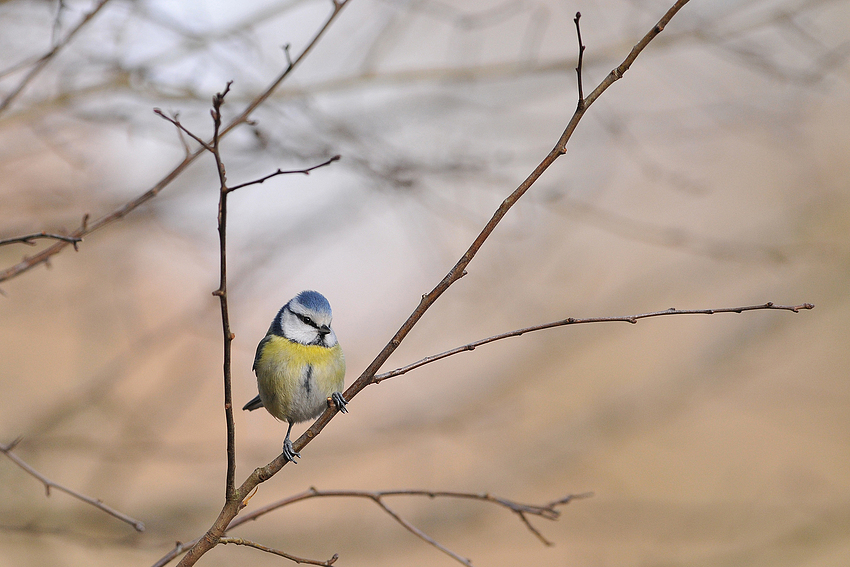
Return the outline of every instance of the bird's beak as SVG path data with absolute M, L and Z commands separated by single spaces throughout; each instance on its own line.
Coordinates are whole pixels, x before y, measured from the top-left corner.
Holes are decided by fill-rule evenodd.
M 323 336 L 328 334 L 331 332 L 331 328 L 327 325 L 321 325 L 318 329 L 319 334 Z

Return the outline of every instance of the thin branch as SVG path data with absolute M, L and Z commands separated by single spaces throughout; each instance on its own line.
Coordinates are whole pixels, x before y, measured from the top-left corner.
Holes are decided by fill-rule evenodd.
M 577 108 L 581 109 L 585 106 L 585 102 L 583 93 L 582 78 L 583 56 L 586 47 L 582 41 L 580 27 L 580 20 L 581 16 L 580 12 L 576 12 L 574 20 L 579 48 L 577 65 L 575 69 L 577 75 L 578 99 Z
M 510 331 L 472 342 L 441 353 L 426 357 L 408 365 L 375 376 L 374 382 L 379 383 L 384 380 L 407 373 L 415 369 L 459 353 L 471 351 L 482 345 L 536 331 L 571 325 L 604 322 L 626 322 L 635 324 L 641 319 L 671 315 L 713 314 L 722 313 L 742 313 L 747 311 L 766 310 L 784 310 L 796 313 L 802 310 L 809 310 L 814 308 L 813 304 L 807 303 L 791 306 L 779 305 L 769 302 L 764 304 L 747 306 L 711 309 L 683 310 L 672 308 L 666 310 L 625 316 L 579 318 L 569 318 Z
M 82 238 L 74 236 L 68 236 L 44 232 L 4 239 L 0 239 L 0 246 L 16 243 L 21 243 L 33 246 L 37 244 L 33 241 L 36 239 L 53 239 L 73 244 L 75 250 L 79 250 L 77 244 L 82 241 Z
M 208 143 L 198 136 L 196 135 L 186 128 L 180 123 L 176 114 L 172 117 L 168 116 L 160 108 L 154 108 L 153 110 L 155 114 L 161 117 L 171 123 L 181 132 L 185 133 L 201 145 L 203 149 L 204 149 L 212 153 L 213 149 Z M 191 151 L 182 136 L 180 137 L 187 155 L 191 155 Z
M 214 124 L 213 140 L 211 150 L 214 156 L 220 183 L 220 196 L 218 212 L 218 226 L 220 245 L 220 285 L 213 295 L 218 297 L 220 301 L 224 348 L 223 372 L 224 376 L 224 406 L 226 419 L 227 439 L 226 501 L 234 500 L 236 463 L 235 448 L 235 425 L 232 406 L 231 367 L 233 334 L 230 327 L 227 294 L 227 279 L 226 234 L 228 189 L 225 168 L 221 158 L 220 149 L 221 107 L 233 81 L 230 81 L 222 93 L 217 93 L 213 98 L 213 108 L 211 112 Z
M 146 529 L 144 523 L 118 511 L 103 503 L 101 500 L 87 496 L 69 488 L 59 484 L 47 478 L 37 471 L 15 454 L 13 453 L 13 449 L 19 444 L 22 438 L 20 437 L 6 445 L 0 444 L 0 451 L 21 468 L 29 474 L 38 480 L 44 485 L 46 496 L 50 496 L 50 490 L 54 488 L 95 507 L 118 519 L 131 525 L 139 532 L 143 532 Z
M 287 66 L 270 84 L 267 88 L 250 102 L 244 109 L 222 128 L 219 137 L 222 139 L 237 126 L 247 121 L 251 113 L 268 99 L 279 86 L 311 51 L 349 1 L 334 0 L 332 11 L 319 30 L 294 60 L 287 58 Z M 197 159 L 207 149 L 201 148 L 186 157 L 158 182 L 144 193 L 111 212 L 97 219 L 86 226 L 82 226 L 73 232 L 72 236 L 81 238 L 124 217 L 141 205 L 155 197 Z M 13 278 L 39 265 L 47 263 L 51 257 L 61 252 L 69 243 L 60 241 L 32 256 L 24 258 L 18 263 L 0 272 L 0 282 Z M 104 4 L 109 0 L 102 0 L 100 5 Z
M 252 185 L 265 183 L 263 182 L 278 175 L 299 174 L 303 174 L 307 175 L 314 170 L 327 166 L 341 159 L 341 155 L 336 155 L 321 163 L 307 168 L 294 170 L 283 170 L 279 169 L 275 172 L 253 181 L 248 182 L 233 186 L 228 188 L 228 192 L 230 192 Z
M 225 537 L 219 538 L 219 543 L 224 544 L 233 544 L 251 547 L 259 550 L 285 558 L 300 564 L 306 564 L 324 566 L 329 566 L 334 564 L 338 560 L 338 555 L 334 554 L 330 559 L 323 561 L 298 557 L 279 550 L 262 545 L 252 541 L 241 538 Z
M 372 498 L 375 503 L 402 526 L 417 537 L 464 565 L 468 567 L 472 567 L 471 560 L 461 556 L 441 544 L 421 530 L 410 523 L 389 507 L 378 497 Z
M 290 50 L 291 45 L 287 42 L 282 48 L 284 52 L 288 66 L 291 67 L 293 64 L 291 57 Z
M 60 41 L 53 46 L 50 50 L 35 61 L 33 67 L 0 103 L 0 113 L 6 110 L 25 88 L 43 69 L 57 54 L 60 50 L 66 46 L 82 27 L 86 25 L 110 0 L 100 0 L 91 11 L 84 15 L 80 22 Z
M 51 35 L 51 43 L 55 43 L 57 37 L 62 25 L 62 16 L 66 9 L 65 0 L 59 0 L 58 3 L 56 15 L 54 19 Z
M 168 564 L 178 556 L 197 545 L 201 538 L 200 537 L 186 543 L 179 541 L 175 542 L 175 547 L 156 562 L 150 567 L 163 567 Z

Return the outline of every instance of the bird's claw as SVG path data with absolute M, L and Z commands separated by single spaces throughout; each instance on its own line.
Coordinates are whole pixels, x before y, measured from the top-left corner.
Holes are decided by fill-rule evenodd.
M 331 397 L 332 400 L 340 412 L 345 413 L 349 413 L 346 407 L 348 402 L 344 398 L 340 392 L 334 392 Z
M 293 462 L 293 464 L 297 464 L 296 457 L 300 458 L 301 457 L 300 453 L 296 452 L 290 439 L 288 437 L 284 442 L 282 452 L 284 457 L 289 461 Z

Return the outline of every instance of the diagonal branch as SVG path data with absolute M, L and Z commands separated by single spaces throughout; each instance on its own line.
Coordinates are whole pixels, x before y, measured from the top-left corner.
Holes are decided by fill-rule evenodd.
M 19 444 L 22 438 L 21 437 L 6 445 L 0 444 L 0 451 L 21 468 L 29 474 L 41 482 L 45 488 L 46 496 L 50 496 L 50 490 L 54 488 L 95 507 L 118 519 L 127 523 L 134 527 L 138 532 L 142 532 L 146 529 L 144 523 L 118 511 L 108 506 L 98 499 L 87 496 L 67 487 L 59 484 L 47 478 L 37 471 L 15 454 L 13 453 L 13 449 Z
M 204 140 L 186 128 L 179 120 L 177 115 L 171 116 L 166 115 L 160 108 L 154 108 L 154 113 L 171 123 L 181 132 L 185 133 L 198 143 L 204 149 L 210 152 L 213 152 L 213 147 Z M 183 144 L 187 155 L 191 155 L 192 153 L 181 134 L 181 141 Z
M 769 302 L 764 304 L 738 307 L 707 309 L 685 310 L 670 308 L 666 310 L 634 315 L 622 316 L 582 318 L 569 318 L 510 331 L 472 342 L 441 353 L 426 357 L 408 365 L 375 376 L 374 382 L 379 383 L 386 379 L 402 375 L 415 369 L 459 353 L 471 351 L 482 345 L 536 331 L 577 324 L 604 322 L 626 322 L 635 324 L 641 319 L 671 315 L 734 313 L 759 310 L 783 310 L 797 313 L 801 310 L 809 310 L 814 308 L 813 304 L 807 303 L 791 306 L 779 305 Z
M 379 496 L 373 496 L 372 499 L 375 503 L 402 526 L 417 537 L 464 565 L 468 567 L 472 567 L 471 560 L 461 556 L 441 544 L 421 530 L 406 520 L 393 510 L 387 506 Z
M 677 12 L 686 4 L 688 0 L 678 0 L 659 21 L 633 48 L 623 63 L 609 74 L 585 100 L 585 104 L 576 109 L 566 128 L 554 148 L 532 172 L 502 203 L 474 241 L 456 264 L 432 291 L 422 297 L 419 305 L 404 323 L 390 341 L 361 375 L 347 390 L 344 395 L 348 401 L 374 380 L 375 374 L 428 309 L 451 285 L 466 274 L 466 268 L 499 223 L 513 206 L 554 162 L 557 158 L 566 153 L 566 146 L 579 122 L 590 105 L 615 81 L 620 78 L 652 39 L 658 35 Z M 315 436 L 316 431 L 311 427 L 311 438 Z M 318 421 L 322 424 L 324 416 L 332 412 L 327 412 Z M 296 444 L 296 450 L 300 450 L 303 445 Z M 304 440 L 306 445 L 305 433 L 299 441 Z

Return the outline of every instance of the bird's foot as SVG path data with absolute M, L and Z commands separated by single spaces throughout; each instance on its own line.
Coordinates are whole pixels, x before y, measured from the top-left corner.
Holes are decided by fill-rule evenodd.
M 331 397 L 332 400 L 340 412 L 345 413 L 349 413 L 346 407 L 348 402 L 344 398 L 340 392 L 334 392 Z
M 284 440 L 282 452 L 284 457 L 289 461 L 293 462 L 293 464 L 297 464 L 296 457 L 301 458 L 300 453 L 296 452 L 290 439 L 288 437 Z

